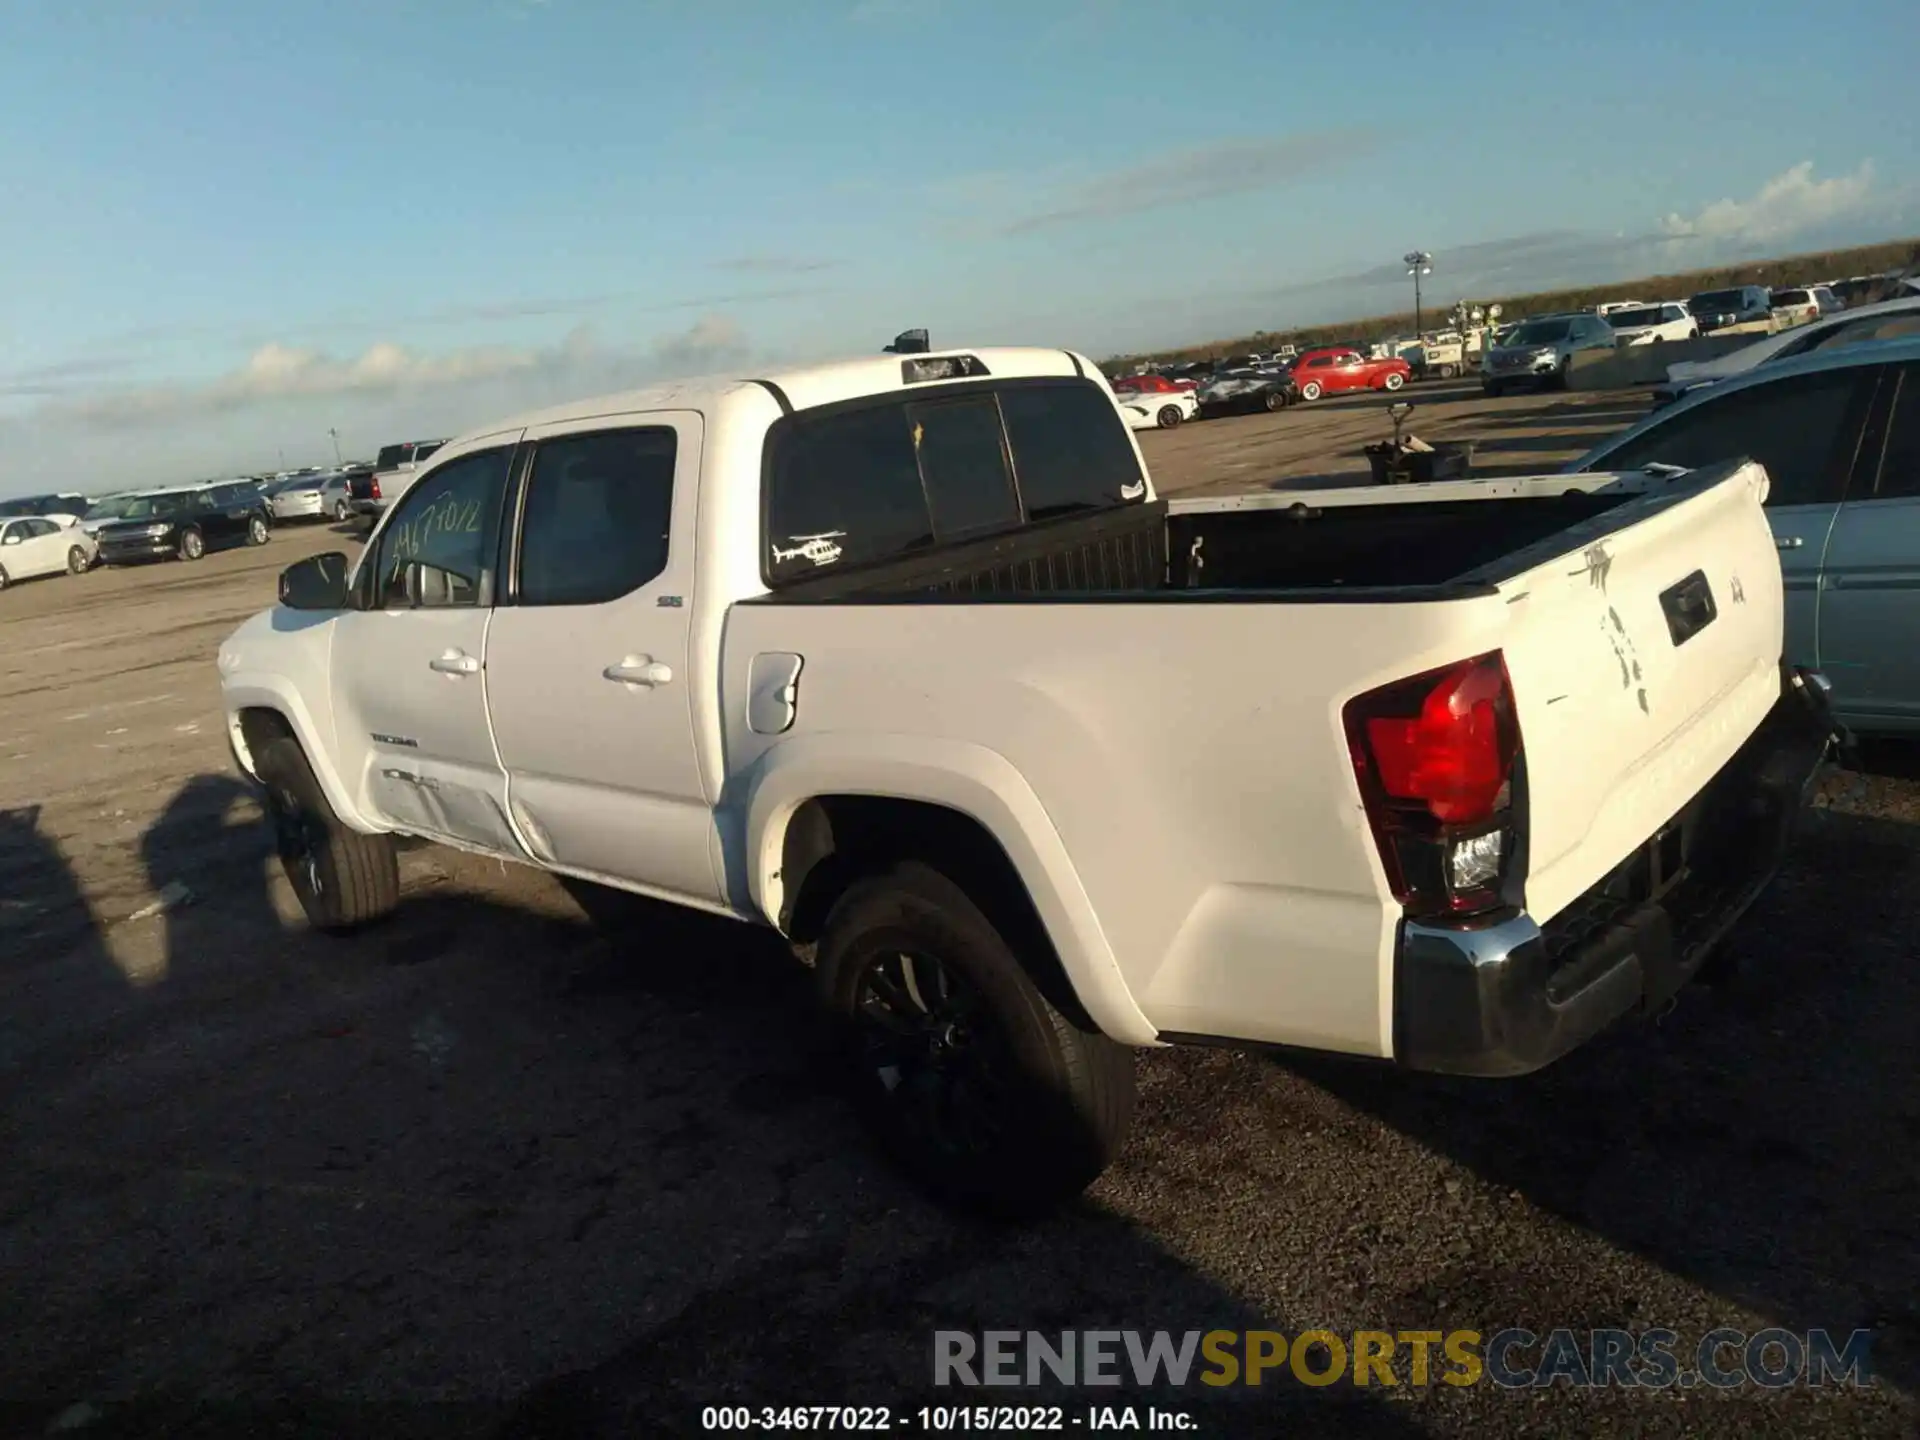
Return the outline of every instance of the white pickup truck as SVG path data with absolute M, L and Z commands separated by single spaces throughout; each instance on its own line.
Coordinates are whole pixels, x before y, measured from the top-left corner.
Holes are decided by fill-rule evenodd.
M 1513 1075 L 1544 1065 L 1630 1010 L 1664 1003 L 1769 879 L 1832 730 L 1818 676 L 1782 669 L 1782 577 L 1763 508 L 1765 472 L 1738 461 L 1675 478 L 1587 476 L 1165 502 L 1093 364 L 1064 350 L 986 349 L 852 361 L 780 375 L 680 384 L 548 410 L 447 444 L 374 532 L 356 563 L 330 552 L 288 568 L 277 607 L 244 623 L 217 657 L 235 760 L 261 787 L 286 872 L 313 925 L 332 931 L 370 922 L 399 903 L 394 835 L 413 835 L 779 930 L 808 964 L 848 1043 L 856 1096 L 896 1155 L 943 1197 L 1003 1214 L 1041 1210 L 1089 1184 L 1121 1145 L 1134 1102 L 1131 1048 L 1185 1042 L 1304 1046 L 1460 1074 Z

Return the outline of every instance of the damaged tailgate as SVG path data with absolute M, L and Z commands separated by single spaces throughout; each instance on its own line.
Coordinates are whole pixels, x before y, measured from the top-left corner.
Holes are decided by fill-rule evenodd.
M 1725 765 L 1778 700 L 1784 614 L 1781 573 L 1763 506 L 1768 481 L 1760 465 L 1743 462 L 1696 471 L 1504 562 L 1498 581 L 1509 615 L 1505 652 L 1522 734 L 1528 841 L 1526 904 L 1537 921 L 1549 919 L 1655 833 Z

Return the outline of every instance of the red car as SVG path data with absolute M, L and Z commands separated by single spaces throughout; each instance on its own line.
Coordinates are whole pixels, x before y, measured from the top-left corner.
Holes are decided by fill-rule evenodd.
M 1302 400 L 1316 400 L 1323 395 L 1362 390 L 1399 390 L 1411 377 L 1411 366 L 1399 357 L 1371 361 L 1348 347 L 1308 350 L 1299 356 L 1292 369 L 1294 384 Z
M 1113 387 L 1117 392 L 1152 393 L 1174 393 L 1196 390 L 1196 382 L 1190 379 L 1171 380 L 1163 375 L 1148 373 L 1123 377 L 1113 382 Z

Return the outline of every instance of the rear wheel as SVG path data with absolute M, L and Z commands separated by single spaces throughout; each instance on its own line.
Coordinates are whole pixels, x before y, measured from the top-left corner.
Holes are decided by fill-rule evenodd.
M 178 557 L 184 561 L 195 561 L 201 559 L 205 552 L 204 538 L 198 529 L 190 528 L 180 536 L 177 548 Z
M 77 545 L 69 548 L 67 560 L 67 568 L 69 573 L 77 575 L 85 572 L 89 567 L 89 558 L 84 548 Z
M 1159 428 L 1168 429 L 1176 428 L 1184 419 L 1183 413 L 1178 406 L 1168 405 L 1161 408 L 1157 413 L 1156 420 Z
M 1451 364 L 1442 364 L 1439 368 L 1438 373 L 1440 378 L 1445 379 L 1450 379 L 1455 377 L 1458 373 L 1457 367 Z
M 1287 400 L 1284 391 L 1276 389 L 1267 391 L 1263 399 L 1264 408 L 1269 412 L 1277 412 L 1286 408 Z
M 840 1029 L 857 1104 L 885 1147 L 921 1185 L 949 1204 L 1007 1219 L 1041 1215 L 1077 1195 L 1104 1170 L 1123 1145 L 1134 1105 L 1133 1059 L 1128 1049 L 1067 1019 L 1037 989 L 997 928 L 959 886 L 925 863 L 907 862 L 855 884 L 832 908 L 818 948 L 816 971 L 823 998 Z
M 336 522 L 344 523 L 349 519 L 352 512 L 345 498 L 337 499 L 333 507 L 333 516 Z
M 269 536 L 269 530 L 266 520 L 258 515 L 254 515 L 248 520 L 247 544 L 258 546 L 267 543 Z
M 1320 382 L 1311 380 L 1300 386 L 1300 397 L 1306 401 L 1314 401 L 1321 397 L 1322 389 Z
M 264 745 L 255 756 L 256 770 L 266 791 L 265 804 L 282 867 L 311 925 L 320 930 L 339 933 L 384 915 L 399 903 L 397 859 L 393 839 L 390 835 L 365 835 L 345 827 L 334 812 L 295 737 L 281 734 Z
M 1405 382 L 1405 376 L 1398 372 L 1389 372 L 1384 378 L 1383 384 L 1385 389 L 1391 392 L 1402 388 Z

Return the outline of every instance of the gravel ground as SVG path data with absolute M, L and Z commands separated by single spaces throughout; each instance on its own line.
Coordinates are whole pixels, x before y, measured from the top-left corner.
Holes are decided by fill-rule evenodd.
M 1454 1082 L 1324 1059 L 1192 1050 L 1143 1055 L 1140 1121 L 1125 1157 L 1072 1212 L 1025 1231 L 981 1227 L 935 1211 L 873 1154 L 825 1079 L 802 972 L 758 931 L 662 908 L 610 945 L 545 876 L 425 846 L 404 855 L 406 903 L 393 921 L 344 943 L 307 933 L 224 753 L 211 652 L 291 558 L 353 540 L 289 528 L 267 546 L 180 565 L 35 582 L 0 595 L 0 1420 L 3 1433 L 534 1436 L 692 1434 L 707 1404 L 891 1404 L 896 1414 L 957 1397 L 931 1385 L 935 1329 L 1385 1330 L 1670 1328 L 1683 1355 L 1712 1328 L 1872 1331 L 1874 1386 L 1762 1390 L 1302 1386 L 1056 1395 L 1071 1431 L 1095 1402 L 1179 1409 L 1206 1435 L 1913 1435 L 1920 1426 L 1920 1259 L 1916 1050 L 1920 788 L 1913 750 L 1884 746 L 1829 780 L 1783 875 L 1733 938 L 1733 975 L 1525 1080 Z M 1162 488 L 1335 482 L 1385 423 L 1365 399 L 1145 436 Z M 1481 438 L 1488 466 L 1548 468 L 1632 418 L 1630 396 L 1485 400 L 1458 387 L 1417 391 L 1419 434 Z

